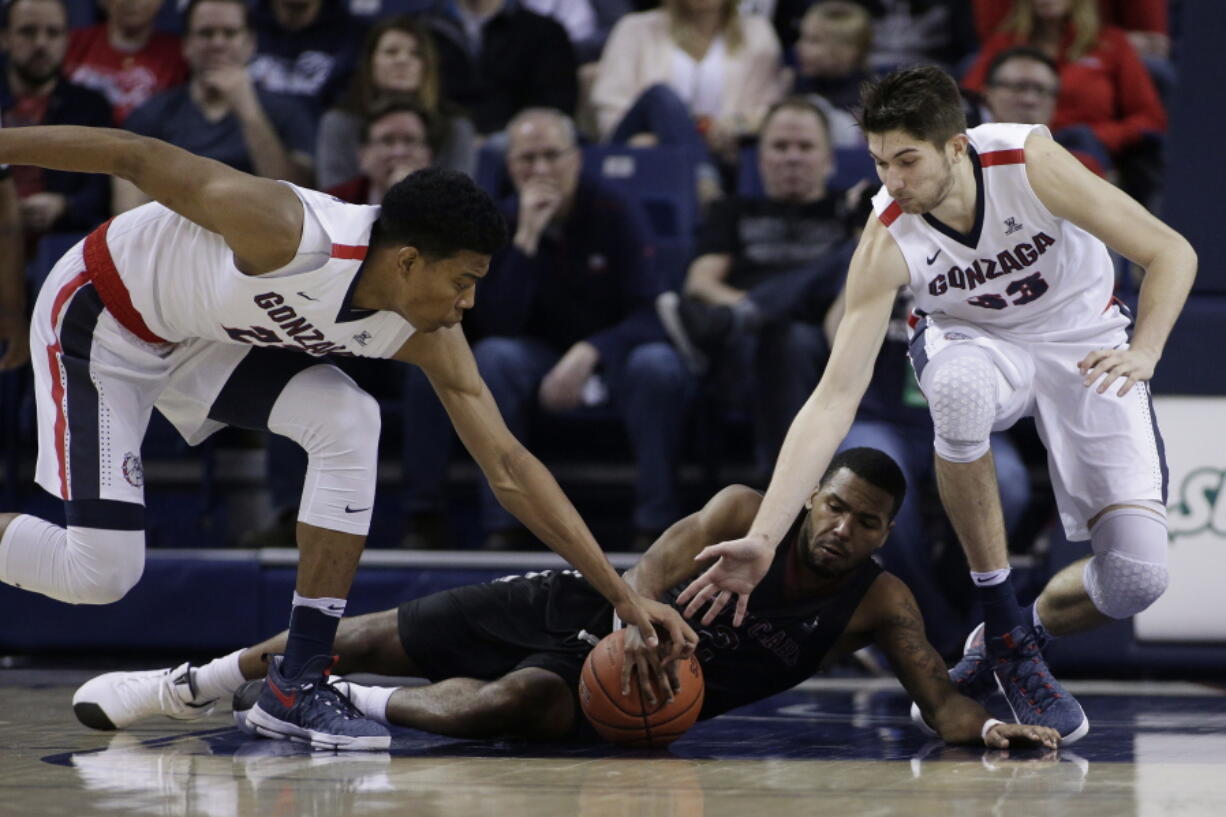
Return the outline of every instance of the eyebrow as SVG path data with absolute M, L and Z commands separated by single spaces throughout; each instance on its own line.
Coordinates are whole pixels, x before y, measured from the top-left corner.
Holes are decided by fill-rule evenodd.
M 844 499 L 833 491 L 829 491 L 829 495 L 843 505 L 853 510 L 856 515 L 863 518 L 870 518 L 879 521 L 884 521 L 884 518 L 873 512 L 856 510 L 853 504 Z
M 919 152 L 917 147 L 906 147 L 898 150 L 891 158 L 897 158 L 909 152 Z M 870 155 L 875 161 L 879 162 L 883 161 L 870 149 L 869 150 Z

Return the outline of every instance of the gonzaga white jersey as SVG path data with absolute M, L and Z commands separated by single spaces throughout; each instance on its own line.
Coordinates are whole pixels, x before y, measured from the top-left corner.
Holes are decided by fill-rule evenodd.
M 1093 334 L 1126 326 L 1129 320 L 1112 304 L 1114 269 L 1105 245 L 1089 233 L 1048 211 L 1031 189 L 1026 173 L 1024 143 L 1032 131 L 1048 132 L 1042 125 L 986 124 L 968 131 L 977 194 L 975 221 L 969 234 L 961 234 L 929 214 L 905 215 L 883 186 L 873 198 L 874 211 L 898 244 L 907 263 L 917 310 L 930 314 L 942 314 L 1013 334 L 1041 336 L 1048 340 Z
M 280 270 L 258 276 L 245 275 L 236 268 L 232 252 L 222 238 L 158 203 L 150 203 L 117 216 L 86 241 L 86 260 L 91 268 L 110 267 L 109 275 L 94 274 L 94 282 L 111 280 L 110 292 L 101 292 L 108 307 L 124 324 L 146 340 L 178 342 L 192 338 L 297 350 L 316 356 L 330 354 L 389 357 L 413 334 L 414 328 L 395 312 L 354 309 L 350 304 L 379 207 L 348 204 L 327 195 L 290 185 L 305 205 L 302 242 L 293 261 Z

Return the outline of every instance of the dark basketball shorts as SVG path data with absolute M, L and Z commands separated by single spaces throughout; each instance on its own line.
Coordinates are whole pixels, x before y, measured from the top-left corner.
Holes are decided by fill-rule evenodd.
M 511 672 L 530 667 L 545 669 L 561 677 L 572 691 L 577 690 L 582 665 L 595 642 L 612 631 L 612 606 L 574 571 L 545 571 L 446 590 L 403 603 L 398 610 L 399 635 L 407 656 L 428 680 L 435 682 L 454 677 L 495 680 Z M 585 719 L 576 717 L 577 727 Z

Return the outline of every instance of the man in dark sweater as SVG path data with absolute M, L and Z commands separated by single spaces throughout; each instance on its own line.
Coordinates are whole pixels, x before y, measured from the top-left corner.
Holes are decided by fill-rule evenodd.
M 67 13 L 63 0 L 16 0 L 8 6 L 4 29 L 9 52 L 6 68 L 0 75 L 0 105 L 5 126 L 65 124 L 108 127 L 111 123 L 110 105 L 100 93 L 62 78 L 60 71 L 68 45 Z M 108 179 L 102 175 L 60 172 L 31 167 L 12 168 L 21 201 L 21 214 L 28 238 L 33 239 L 49 231 L 83 231 L 91 229 L 110 216 Z
M 584 173 L 571 119 L 555 109 L 528 109 L 515 117 L 508 128 L 507 166 L 517 192 L 502 205 L 514 238 L 512 246 L 495 256 L 470 319 L 470 331 L 484 337 L 473 346 L 478 365 L 511 430 L 522 440 L 534 408 L 557 414 L 608 403 L 622 415 L 638 465 L 634 522 L 640 533 L 659 533 L 679 516 L 674 474 L 687 395 L 692 383 L 678 355 L 666 341 L 651 307 L 662 286 L 653 266 L 653 250 L 641 212 L 593 175 Z M 407 415 L 405 464 L 411 512 L 437 509 L 449 439 L 438 422 L 423 422 L 432 399 L 411 381 Z M 482 517 L 490 548 L 515 545 L 518 527 L 483 486 Z

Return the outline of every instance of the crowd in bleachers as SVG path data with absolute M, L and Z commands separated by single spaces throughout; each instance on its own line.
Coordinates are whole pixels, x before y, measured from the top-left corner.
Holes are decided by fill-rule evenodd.
M 502 203 L 514 240 L 494 261 L 466 325 L 483 375 L 517 435 L 548 428 L 551 415 L 590 416 L 601 430 L 620 422 L 637 470 L 633 523 L 642 545 L 689 509 L 676 490 L 677 465 L 694 448 L 695 415 L 748 416 L 752 450 L 722 452 L 749 462 L 764 480 L 792 415 L 817 381 L 838 314 L 841 279 L 876 177 L 853 118 L 861 82 L 892 68 L 924 61 L 944 66 L 962 80 L 971 124 L 997 119 L 1042 123 L 1089 166 L 1153 207 L 1160 198 L 1165 105 L 1176 79 L 1165 0 L 466 0 L 11 0 L 4 5 L 0 111 L 4 127 L 50 124 L 113 126 L 156 137 L 252 173 L 327 190 L 345 201 L 376 204 L 391 184 L 420 167 L 437 165 L 471 174 Z M 0 263 L 28 262 L 28 289 L 34 290 L 59 249 L 109 217 L 146 201 L 142 192 L 119 180 L 15 166 L 0 187 L 0 240 L 13 246 Z M 404 415 L 401 501 L 408 546 L 429 547 L 448 541 L 443 515 L 451 433 L 424 379 L 413 373 L 389 390 L 386 373 L 354 373 Z M 929 421 L 897 343 L 887 343 L 853 438 L 889 450 L 921 486 L 931 465 Z M 301 480 L 298 454 L 269 441 L 270 489 L 279 514 L 258 544 L 289 535 Z M 0 266 L 0 336 L 7 365 L 23 359 L 20 276 Z M 922 596 L 927 558 L 918 490 L 896 556 Z M 1024 458 L 1009 439 L 994 445 L 1013 521 L 1030 500 Z M 527 535 L 485 494 L 480 500 L 483 540 L 489 548 L 518 547 Z M 19 374 L 5 375 L 4 421 L 13 428 L 20 395 Z

